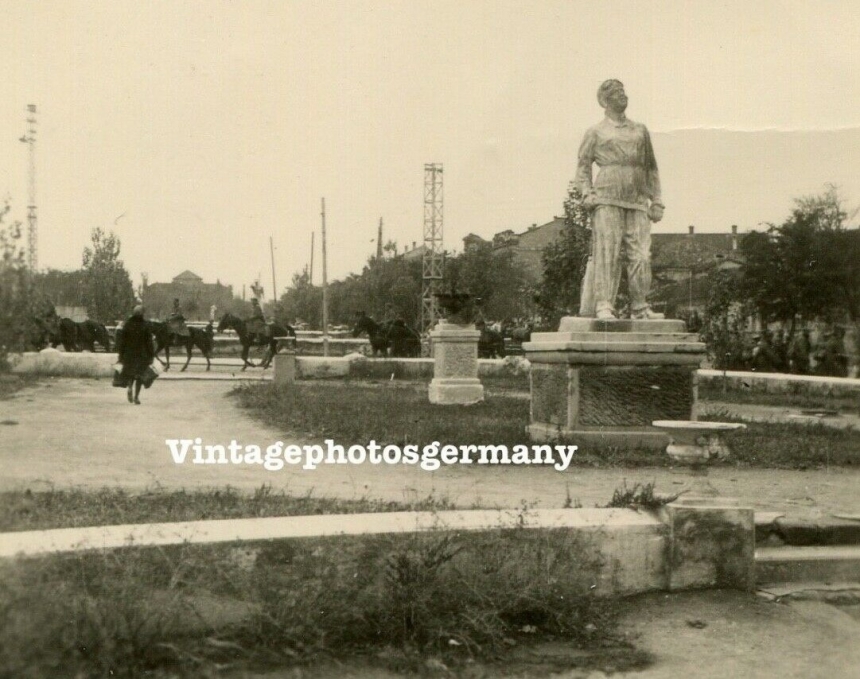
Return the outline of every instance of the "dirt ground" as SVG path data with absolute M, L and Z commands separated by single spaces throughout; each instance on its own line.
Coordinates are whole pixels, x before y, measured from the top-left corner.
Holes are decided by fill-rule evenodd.
M 622 617 L 622 632 L 639 652 L 644 651 L 648 657 L 645 669 L 626 669 L 642 654 L 621 649 L 601 649 L 588 653 L 560 643 L 545 643 L 530 648 L 514 649 L 500 664 L 469 666 L 451 674 L 437 665 L 429 666 L 425 676 L 458 676 L 467 679 L 513 678 L 520 679 L 605 679 L 676 679 L 683 677 L 701 679 L 856 679 L 860 674 L 860 621 L 849 610 L 818 601 L 771 602 L 746 592 L 712 591 L 644 595 L 625 601 L 627 608 Z M 363 662 L 256 674 L 239 674 L 229 679 L 397 679 L 406 675 L 368 667 Z
M 658 490 L 671 491 L 686 482 L 686 475 L 669 470 L 571 469 L 563 473 L 544 468 L 456 466 L 429 473 L 413 467 L 358 466 L 270 472 L 254 467 L 174 464 L 164 439 L 201 437 L 205 443 L 255 443 L 263 446 L 277 440 L 304 441 L 264 427 L 239 410 L 228 396 L 232 382 L 161 381 L 144 394 L 141 407 L 128 404 L 123 390 L 111 388 L 107 380 L 54 379 L 22 391 L 0 405 L 0 490 L 19 488 L 120 486 L 134 490 L 148 487 L 187 488 L 229 485 L 248 490 L 267 484 L 295 492 L 350 498 L 367 496 L 397 500 L 419 498 L 434 493 L 465 507 L 475 502 L 514 507 L 525 501 L 548 507 L 562 506 L 567 492 L 586 506 L 606 502 L 621 483 L 656 481 Z M 749 677 L 824 679 L 860 677 L 860 605 L 838 607 L 818 601 L 773 602 L 748 593 L 709 591 L 677 594 L 652 594 L 627 600 L 622 628 L 637 648 L 650 654 L 652 662 L 645 670 L 625 670 L 609 661 L 596 664 L 603 669 L 559 669 L 579 652 L 548 644 L 506 664 L 508 676 L 577 679 L 609 676 L 647 679 Z M 809 518 L 834 513 L 860 514 L 860 470 L 783 471 L 720 469 L 711 473 L 712 482 L 723 494 L 741 498 L 760 511 L 777 511 Z M 390 679 L 393 673 L 351 665 L 252 676 L 279 679 L 290 677 L 324 677 Z M 467 676 L 476 678 L 498 676 L 498 668 L 484 667 Z M 438 676 L 452 676 L 441 668 Z
M 200 438 L 206 443 L 268 445 L 276 440 L 304 444 L 301 438 L 268 428 L 245 415 L 227 395 L 235 382 L 159 381 L 142 395 L 142 406 L 128 404 L 124 390 L 112 388 L 107 380 L 52 379 L 21 391 L 9 400 L 0 401 L 0 490 L 25 488 L 121 486 L 128 489 L 229 486 L 250 490 L 266 484 L 293 492 L 344 498 L 377 497 L 392 500 L 412 500 L 435 494 L 467 508 L 475 503 L 505 507 L 520 506 L 524 501 L 544 507 L 562 507 L 568 493 L 587 507 L 606 503 L 622 483 L 655 482 L 658 492 L 675 492 L 688 481 L 685 471 L 668 469 L 601 469 L 572 467 L 565 472 L 539 467 L 454 465 L 431 473 L 412 466 L 324 466 L 312 471 L 287 467 L 274 473 L 255 466 L 174 464 L 165 439 Z M 776 511 L 807 518 L 819 518 L 833 513 L 860 514 L 860 470 L 837 468 L 803 471 L 734 469 L 712 469 L 711 482 L 725 496 L 741 498 L 759 511 Z M 346 445 L 367 442 L 337 441 Z

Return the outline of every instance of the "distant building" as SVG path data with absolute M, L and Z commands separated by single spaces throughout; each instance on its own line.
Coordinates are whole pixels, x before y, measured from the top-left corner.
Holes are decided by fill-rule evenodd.
M 475 234 L 471 233 L 464 238 L 464 250 L 469 250 L 476 247 L 491 245 L 494 252 L 499 254 L 509 252 L 513 253 L 513 261 L 522 267 L 530 278 L 535 282 L 541 279 L 543 268 L 542 257 L 544 249 L 558 238 L 564 226 L 564 217 L 556 217 L 551 221 L 542 225 L 534 224 L 522 233 L 517 233 L 510 229 L 496 233 L 489 241 Z
M 418 245 L 413 241 L 411 249 L 406 249 L 399 255 L 402 259 L 407 261 L 422 260 L 426 249 L 425 245 Z
M 707 285 L 698 281 L 716 270 L 731 270 L 741 267 L 742 259 L 739 249 L 742 237 L 734 225 L 729 233 L 695 233 L 694 227 L 690 226 L 687 233 L 652 233 L 652 256 L 653 294 L 656 306 L 666 307 L 668 302 L 684 308 L 691 307 L 702 311 L 707 293 Z M 463 240 L 465 250 L 490 245 L 495 253 L 513 252 L 514 261 L 522 267 L 535 282 L 540 280 L 543 270 L 542 252 L 551 243 L 556 241 L 564 227 L 564 217 L 557 217 L 541 225 L 535 224 L 519 233 L 509 229 L 497 233 L 489 240 L 470 232 Z M 696 278 L 692 286 L 688 284 L 676 290 L 672 288 Z
M 179 274 L 169 283 L 144 283 L 142 290 L 142 301 L 151 317 L 165 319 L 172 311 L 174 298 L 180 299 L 180 307 L 187 320 L 205 321 L 209 319 L 210 309 L 213 305 L 220 309 L 227 309 L 234 298 L 232 286 L 224 285 L 219 282 L 206 284 L 201 277 L 188 269 Z

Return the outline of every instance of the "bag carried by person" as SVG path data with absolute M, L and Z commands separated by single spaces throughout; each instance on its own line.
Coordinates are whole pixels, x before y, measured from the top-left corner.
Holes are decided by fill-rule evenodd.
M 148 366 L 143 373 L 142 376 L 141 382 L 146 389 L 150 388 L 158 376 L 158 372 L 151 366 Z
M 128 387 L 128 380 L 124 377 L 119 369 L 114 369 L 112 381 L 112 386 L 119 388 L 124 388 Z

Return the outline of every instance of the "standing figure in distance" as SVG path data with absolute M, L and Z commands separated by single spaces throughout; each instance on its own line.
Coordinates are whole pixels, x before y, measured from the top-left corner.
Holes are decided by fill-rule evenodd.
M 252 314 L 247 324 L 247 328 L 248 332 L 264 337 L 267 336 L 267 330 L 268 330 L 266 318 L 257 298 L 251 298 L 252 308 Z
M 631 315 L 633 319 L 656 319 L 664 316 L 651 310 L 646 300 L 651 284 L 650 241 L 650 222 L 660 222 L 664 209 L 656 160 L 646 127 L 627 118 L 625 114 L 628 102 L 622 82 L 608 79 L 598 89 L 598 102 L 606 111 L 605 119 L 587 131 L 580 147 L 575 184 L 582 192 L 585 206 L 592 211 L 592 254 L 583 287 L 581 314 L 594 315 L 599 319 L 616 319 L 615 304 L 620 281 L 622 260 L 626 263 Z M 596 179 L 592 181 L 592 166 L 596 163 L 600 169 Z
M 130 403 L 140 404 L 139 396 L 145 371 L 154 362 L 155 352 L 153 339 L 144 319 L 144 310 L 141 304 L 134 307 L 132 315 L 122 327 L 122 332 L 117 334 L 117 345 L 118 361 L 123 365 L 121 375 L 128 383 L 127 397 Z

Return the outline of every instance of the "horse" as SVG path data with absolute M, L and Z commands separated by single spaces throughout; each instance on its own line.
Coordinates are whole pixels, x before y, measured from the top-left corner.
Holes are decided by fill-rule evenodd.
M 504 358 L 506 354 L 503 335 L 485 325 L 478 328 L 481 334 L 478 343 L 478 358 Z
M 367 335 L 370 342 L 373 357 L 379 356 L 387 357 L 390 344 L 388 333 L 390 323 L 378 324 L 372 318 L 361 313 L 353 329 L 352 336 L 355 338 L 364 333 Z
M 363 333 L 367 334 L 374 357 L 378 356 L 387 357 L 389 353 L 393 357 L 420 357 L 421 351 L 421 336 L 409 327 L 401 320 L 389 321 L 378 323 L 368 316 L 360 314 L 352 333 L 353 337 L 357 337 Z
M 95 343 L 100 344 L 105 352 L 110 352 L 110 336 L 105 326 L 98 322 L 91 320 L 87 320 L 80 322 L 75 322 L 77 344 L 80 344 L 85 351 L 95 352 Z
M 211 322 L 203 329 L 188 326 L 189 335 L 180 335 L 173 332 L 167 323 L 149 320 L 145 323 L 155 339 L 155 357 L 168 371 L 170 367 L 170 359 L 169 350 L 171 346 L 184 347 L 186 351 L 186 362 L 180 372 L 184 372 L 190 363 L 194 346 L 200 350 L 207 362 L 206 372 L 210 370 L 211 364 L 210 358 L 214 345 L 214 335 Z M 159 354 L 163 350 L 165 354 L 166 362 L 161 360 Z
M 387 338 L 390 343 L 390 352 L 392 357 L 402 357 L 411 358 L 420 357 L 421 353 L 421 340 L 420 335 L 406 325 L 403 320 L 399 319 L 392 322 L 388 328 Z
M 246 321 L 230 313 L 226 313 L 220 321 L 216 330 L 220 333 L 227 329 L 233 329 L 238 335 L 242 349 L 243 371 L 248 367 L 257 367 L 248 357 L 251 346 L 260 346 L 267 347 L 263 360 L 258 366 L 264 369 L 268 368 L 273 358 L 277 353 L 280 347 L 277 338 L 287 336 L 295 338 L 296 334 L 294 328 L 287 324 L 267 323 L 268 333 L 264 335 L 257 333 L 250 333 L 247 329 Z
M 111 346 L 109 333 L 103 324 L 90 320 L 76 322 L 68 318 L 50 317 L 43 318 L 37 318 L 37 324 L 43 332 L 43 341 L 46 336 L 48 344 L 54 349 L 61 344 L 66 352 L 79 352 L 84 350 L 94 352 L 96 343 L 100 344 L 105 352 L 110 352 Z

